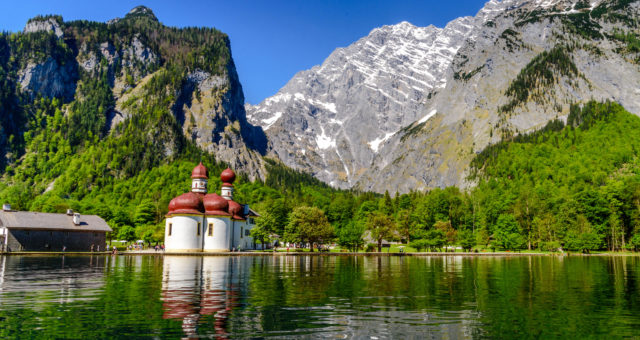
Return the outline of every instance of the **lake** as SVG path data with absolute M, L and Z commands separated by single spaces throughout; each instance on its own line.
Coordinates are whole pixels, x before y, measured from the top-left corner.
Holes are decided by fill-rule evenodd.
M 239 257 L 217 256 L 6 256 L 0 257 L 0 338 L 172 338 L 195 337 L 247 338 L 264 337 L 289 338 L 419 338 L 442 339 L 475 338 L 627 338 L 640 335 L 640 257 L 610 256 L 546 256 L 480 257 L 445 256 L 440 257 L 314 256 L 253 256 Z

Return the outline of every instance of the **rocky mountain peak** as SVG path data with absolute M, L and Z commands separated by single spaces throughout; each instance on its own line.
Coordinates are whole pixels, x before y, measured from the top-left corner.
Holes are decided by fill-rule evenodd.
M 513 11 L 520 10 L 525 10 L 529 12 L 535 10 L 547 10 L 562 13 L 568 13 L 585 9 L 593 9 L 607 0 L 491 0 L 485 4 L 478 14 L 478 17 L 487 18 L 500 14 L 506 14 Z
M 24 28 L 24 33 L 45 32 L 52 32 L 60 39 L 63 35 L 63 31 L 61 27 L 62 22 L 62 17 L 56 16 L 39 16 L 29 20 Z
M 583 103 L 591 99 L 616 101 L 632 112 L 640 115 L 640 96 L 634 87 L 620 84 L 637 84 L 640 80 L 636 53 L 627 41 L 638 38 L 639 31 L 627 23 L 636 21 L 640 12 L 640 2 L 611 0 L 595 1 L 541 1 L 505 0 L 488 2 L 475 18 L 473 32 L 458 51 L 448 70 L 446 85 L 424 108 L 425 117 L 409 125 L 383 143 L 370 167 L 355 186 L 360 189 L 377 191 L 396 190 L 403 192 L 455 185 L 463 187 L 474 184 L 467 181 L 469 165 L 474 156 L 488 145 L 516 135 L 540 129 L 553 119 L 567 119 L 570 103 Z M 630 32 L 625 35 L 618 32 Z
M 132 9 L 126 14 L 124 18 L 126 19 L 135 18 L 145 17 L 153 21 L 158 21 L 157 17 L 155 15 L 151 9 L 145 6 L 137 6 Z
M 417 27 L 406 21 L 395 25 L 389 25 L 374 29 L 365 37 L 346 47 L 337 49 L 320 65 L 299 73 L 274 96 L 255 106 L 247 106 L 249 121 L 264 128 L 271 137 L 273 152 L 290 166 L 311 172 L 320 179 L 339 187 L 348 187 L 366 170 L 381 144 L 401 128 L 420 118 L 421 112 L 429 93 L 444 86 L 446 81 L 445 72 L 458 49 L 469 34 L 472 27 L 470 18 L 459 18 L 441 29 L 434 26 Z M 367 128 L 362 127 L 363 122 L 367 122 Z

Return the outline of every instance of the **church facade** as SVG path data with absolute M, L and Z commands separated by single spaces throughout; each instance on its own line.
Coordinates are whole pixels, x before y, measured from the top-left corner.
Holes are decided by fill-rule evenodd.
M 229 167 L 222 172 L 220 177 L 222 181 L 221 195 L 214 193 L 207 193 L 208 173 L 206 167 L 201 163 L 192 170 L 192 186 L 191 191 L 174 198 L 169 202 L 169 211 L 166 217 L 165 234 L 165 251 L 170 252 L 226 252 L 234 250 L 241 250 L 256 249 L 256 245 L 249 233 L 254 226 L 254 218 L 260 216 L 247 206 L 233 201 L 235 174 Z

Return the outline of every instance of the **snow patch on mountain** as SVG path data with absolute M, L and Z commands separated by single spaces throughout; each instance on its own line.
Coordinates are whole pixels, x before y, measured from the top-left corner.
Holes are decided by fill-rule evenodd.
M 429 113 L 419 120 L 416 122 L 419 124 L 424 123 L 432 117 L 437 113 L 437 110 L 433 109 L 435 110 L 430 111 Z
M 272 117 L 265 119 L 262 120 L 263 125 L 263 129 L 266 130 L 270 128 L 276 121 L 282 117 L 283 113 L 281 112 L 276 112 Z
M 316 143 L 319 149 L 324 150 L 325 150 L 329 148 L 335 148 L 336 146 L 336 141 L 329 136 L 327 136 L 323 127 L 321 127 L 321 134 L 316 136 Z
M 395 134 L 395 132 L 393 133 L 388 133 L 382 138 L 378 138 L 368 143 L 370 147 L 373 151 L 377 153 L 379 150 L 380 143 L 381 144 L 385 142 Z

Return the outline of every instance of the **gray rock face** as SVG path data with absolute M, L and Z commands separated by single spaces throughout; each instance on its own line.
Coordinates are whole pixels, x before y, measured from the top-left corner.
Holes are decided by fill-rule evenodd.
M 100 60 L 96 54 L 92 52 L 87 53 L 88 47 L 84 44 L 81 49 L 83 53 L 79 56 L 78 60 L 78 64 L 86 71 L 91 73 L 97 70 L 96 68 L 98 65 Z M 106 59 L 109 66 L 112 66 L 117 63 L 120 58 L 120 54 L 113 45 L 109 42 L 104 42 L 99 45 L 100 54 Z M 151 62 L 155 62 L 156 58 L 154 57 L 152 61 L 147 58 L 146 59 L 140 58 L 143 63 Z
M 337 50 L 321 65 L 298 74 L 274 96 L 248 110 L 251 121 L 264 127 L 273 145 L 273 152 L 288 165 L 311 172 L 318 178 L 335 186 L 377 191 L 404 192 L 454 185 L 465 186 L 469 164 L 474 155 L 490 143 L 499 141 L 503 132 L 514 134 L 541 128 L 548 120 L 567 116 L 570 103 L 586 101 L 590 99 L 611 99 L 619 102 L 632 112 L 640 114 L 640 98 L 633 84 L 639 84 L 640 76 L 634 56 L 620 52 L 623 43 L 609 37 L 614 30 L 630 31 L 623 21 L 598 16 L 590 18 L 595 28 L 603 34 L 601 38 L 590 37 L 574 28 L 587 29 L 577 24 L 585 16 L 611 9 L 638 19 L 638 2 L 625 6 L 614 0 L 571 1 L 567 0 L 491 0 L 475 17 L 455 19 L 443 29 L 410 27 L 407 23 L 380 28 L 347 48 Z M 531 89 L 544 95 L 531 97 L 508 112 L 499 110 L 513 99 L 505 95 L 506 90 L 525 66 L 542 53 L 557 46 L 572 46 L 566 51 L 580 74 L 572 76 L 557 74 L 551 88 Z
M 68 62 L 62 65 L 52 58 L 48 58 L 45 62 L 36 64 L 32 62 L 28 63 L 26 67 L 19 71 L 19 82 L 23 90 L 32 94 L 38 93 L 46 97 L 61 97 L 70 100 L 73 96 L 75 92 L 77 76 L 76 64 Z
M 205 150 L 214 153 L 218 159 L 228 163 L 234 168 L 243 170 L 251 180 L 266 178 L 266 172 L 262 160 L 262 156 L 266 151 L 267 140 L 261 128 L 253 126 L 247 122 L 244 106 L 244 97 L 235 67 L 232 63 L 227 69 L 226 75 L 212 75 L 201 70 L 197 70 L 188 75 L 188 82 L 183 88 L 173 109 L 174 114 L 183 127 L 183 133 Z
M 338 187 L 351 187 L 369 167 L 381 144 L 398 130 L 419 118 L 429 94 L 443 87 L 446 83 L 445 72 L 458 49 L 471 29 L 471 18 L 460 18 L 449 23 L 445 28 L 430 27 L 418 28 L 406 22 L 373 30 L 368 36 L 345 48 L 340 48 L 333 52 L 322 65 L 299 73 L 274 96 L 267 99 L 258 105 L 247 107 L 249 121 L 264 128 L 273 146 L 273 153 L 290 166 L 310 172 L 320 179 Z
M 125 65 L 131 67 L 135 62 L 139 62 L 145 65 L 155 64 L 158 59 L 155 53 L 148 47 L 143 44 L 137 36 L 135 36 L 132 41 L 131 46 L 123 51 L 123 58 L 125 61 Z M 105 53 L 103 50 L 103 54 Z
M 34 19 L 29 21 L 26 25 L 24 29 L 24 33 L 29 33 L 45 31 L 46 32 L 53 32 L 60 39 L 63 35 L 63 31 L 58 21 L 54 18 L 50 17 L 45 19 Z

